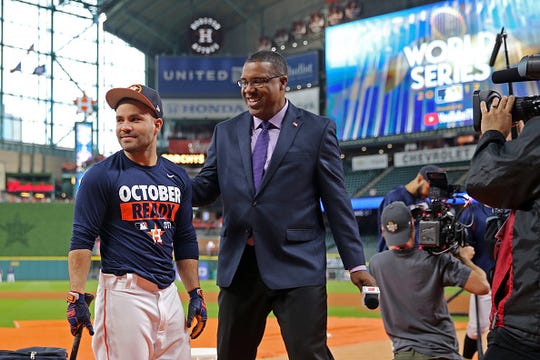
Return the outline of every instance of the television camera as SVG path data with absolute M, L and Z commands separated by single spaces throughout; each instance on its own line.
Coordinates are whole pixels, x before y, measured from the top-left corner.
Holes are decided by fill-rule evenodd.
M 436 255 L 450 251 L 454 253 L 458 251 L 459 246 L 464 246 L 466 242 L 467 231 L 466 226 L 458 221 L 459 217 L 463 208 L 455 215 L 451 210 L 451 206 L 447 200 L 454 197 L 461 188 L 457 185 L 449 185 L 446 172 L 428 172 L 427 176 L 430 182 L 429 199 L 429 207 L 426 209 L 415 209 L 412 213 L 416 220 L 418 220 L 419 232 L 419 244 L 421 248 L 430 252 Z
M 511 83 L 516 82 L 540 80 L 540 54 L 536 55 L 526 56 L 521 59 L 517 67 L 493 72 L 492 77 L 492 82 L 498 84 L 503 83 L 507 83 L 511 89 Z M 512 111 L 512 115 L 513 123 L 522 120 L 525 122 L 536 116 L 540 116 L 540 95 L 533 95 L 535 96 L 516 97 Z M 475 131 L 479 132 L 481 129 L 481 124 L 482 116 L 480 108 L 480 102 L 485 101 L 488 108 L 491 106 L 492 101 L 496 98 L 500 99 L 501 95 L 497 91 L 491 90 L 475 90 L 473 94 L 473 126 Z

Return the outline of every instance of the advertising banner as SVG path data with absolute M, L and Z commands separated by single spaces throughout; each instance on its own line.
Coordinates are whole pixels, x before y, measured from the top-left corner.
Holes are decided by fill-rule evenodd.
M 540 38 L 538 34 L 540 2 L 533 0 L 454 0 L 441 2 L 328 27 L 325 31 L 325 57 L 327 88 L 327 115 L 338 123 L 338 138 L 343 141 L 460 127 L 471 127 L 473 118 L 472 97 L 474 90 L 495 90 L 503 95 L 508 95 L 508 84 L 493 84 L 491 80 L 492 71 L 506 69 L 504 46 L 501 47 L 495 62 L 490 67 L 490 61 L 497 36 L 504 27 L 510 65 L 515 66 L 523 56 L 540 53 Z M 513 91 L 516 96 L 531 96 L 539 93 L 539 82 L 513 83 Z
M 240 79 L 245 57 L 206 57 L 200 56 L 196 57 L 160 56 L 157 60 L 157 79 L 158 89 L 162 98 L 199 98 L 203 97 L 210 98 L 215 96 L 224 97 L 240 97 L 240 89 L 236 82 Z
M 416 151 L 400 152 L 394 154 L 394 166 L 399 167 L 418 165 L 439 163 L 454 162 L 469 161 L 472 157 L 476 148 L 476 145 L 466 145 L 468 146 L 450 147 L 446 147 L 434 149 L 429 149 Z
M 157 86 L 162 98 L 241 98 L 241 89 L 236 85 L 241 76 L 243 67 L 246 57 L 215 57 L 191 56 L 187 57 L 169 56 L 160 56 L 157 60 Z M 316 86 L 319 82 L 319 53 L 315 51 L 292 55 L 286 57 L 288 65 L 288 88 L 295 89 Z
M 247 108 L 243 100 L 237 95 L 237 99 L 231 99 L 162 99 L 165 117 L 168 119 L 191 119 L 195 120 L 200 119 L 207 119 L 222 120 L 239 114 L 247 110 Z
M 303 88 L 307 86 L 315 86 L 319 84 L 319 53 L 315 51 L 307 53 L 287 56 L 286 58 L 288 66 L 288 86 L 293 90 L 298 87 Z

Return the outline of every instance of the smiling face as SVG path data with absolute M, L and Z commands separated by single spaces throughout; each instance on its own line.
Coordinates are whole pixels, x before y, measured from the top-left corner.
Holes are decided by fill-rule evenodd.
M 118 106 L 116 110 L 116 133 L 119 143 L 127 156 L 132 160 L 138 163 L 146 165 L 152 165 L 152 163 L 157 156 L 156 143 L 157 145 L 157 135 L 163 123 L 162 119 L 154 117 L 150 109 L 141 103 L 133 100 L 124 100 Z
M 241 89 L 243 99 L 247 105 L 250 114 L 263 120 L 268 120 L 278 112 L 285 104 L 285 86 L 287 82 L 287 76 L 285 75 L 271 79 L 261 87 L 255 87 L 250 84 Z M 271 78 L 281 74 L 273 68 L 273 64 L 269 62 L 247 62 L 244 64 L 241 78 L 249 82 L 256 78 L 263 79 Z

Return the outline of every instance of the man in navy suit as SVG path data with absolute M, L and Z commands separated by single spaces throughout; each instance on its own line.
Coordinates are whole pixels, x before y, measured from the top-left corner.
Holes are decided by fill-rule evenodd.
M 249 111 L 216 125 L 205 165 L 193 181 L 193 206 L 201 206 L 213 203 L 221 194 L 223 205 L 223 221 L 218 258 L 217 283 L 220 288 L 217 351 L 219 360 L 244 360 L 256 358 L 257 348 L 263 336 L 267 317 L 270 312 L 274 313 L 280 325 L 284 342 L 290 359 L 333 359 L 326 342 L 327 314 L 325 229 L 321 201 L 343 263 L 350 272 L 352 282 L 358 287 L 375 285 L 375 281 L 366 270 L 364 253 L 356 221 L 344 183 L 344 177 L 334 122 L 296 107 L 285 98 L 285 88 L 288 80 L 286 60 L 276 52 L 262 50 L 251 55 L 244 64 L 241 79 L 237 82 Z M 259 154 L 258 137 L 267 139 L 264 146 L 265 156 Z M 259 168 L 263 171 L 262 180 L 255 179 Z M 262 159 L 263 165 L 251 162 L 257 159 Z

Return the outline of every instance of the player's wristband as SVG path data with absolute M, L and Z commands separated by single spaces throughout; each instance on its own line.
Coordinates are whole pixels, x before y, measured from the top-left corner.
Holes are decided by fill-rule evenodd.
M 203 292 L 201 288 L 198 287 L 188 292 L 188 293 L 191 299 L 197 296 L 203 297 Z
M 68 303 L 73 303 L 77 302 L 80 296 L 84 294 L 74 291 L 70 291 L 68 294 L 66 299 Z

